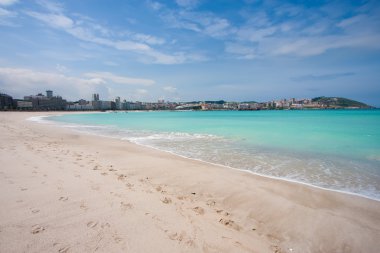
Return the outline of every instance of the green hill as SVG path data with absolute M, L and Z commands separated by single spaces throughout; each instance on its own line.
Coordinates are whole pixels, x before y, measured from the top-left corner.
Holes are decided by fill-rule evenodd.
M 349 99 L 345 98 L 337 97 L 327 97 L 321 96 L 323 97 L 317 97 L 312 99 L 312 102 L 317 102 L 320 104 L 326 105 L 328 107 L 341 107 L 345 108 L 348 107 L 367 108 L 374 108 L 364 103 Z

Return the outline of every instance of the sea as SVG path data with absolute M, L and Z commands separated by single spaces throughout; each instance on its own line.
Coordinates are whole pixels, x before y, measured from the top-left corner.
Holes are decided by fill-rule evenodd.
M 275 111 L 167 111 L 111 112 L 80 114 L 70 114 L 51 116 L 43 119 L 77 131 L 119 139 L 165 151 L 191 159 L 199 160 L 268 177 L 300 183 L 335 191 L 358 195 L 380 201 L 380 110 L 291 110 Z

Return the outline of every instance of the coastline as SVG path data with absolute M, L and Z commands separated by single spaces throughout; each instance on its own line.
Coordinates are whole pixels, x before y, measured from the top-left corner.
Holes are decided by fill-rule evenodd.
M 380 198 L 353 192 L 342 190 L 329 188 L 320 186 L 310 183 L 288 178 L 279 177 L 258 173 L 247 169 L 243 169 L 221 164 L 211 162 L 196 158 L 189 157 L 167 150 L 152 146 L 153 145 L 142 144 L 135 141 L 132 141 L 126 138 L 120 138 L 108 135 L 103 135 L 91 132 L 83 132 L 73 128 L 73 131 L 77 131 L 78 133 L 109 138 L 112 138 L 128 142 L 137 145 L 162 152 L 181 157 L 182 158 L 209 164 L 213 166 L 218 166 L 233 170 L 255 175 L 256 176 L 268 178 L 275 180 L 279 180 L 292 183 L 304 185 L 305 186 L 328 191 L 351 195 L 363 198 L 380 202 Z M 35 121 L 39 123 L 46 123 L 58 126 L 59 127 L 67 128 L 63 122 L 58 122 L 50 120 L 49 121 L 49 117 L 62 115 L 62 113 L 58 114 L 54 114 L 46 116 L 39 116 L 25 119 L 28 120 Z M 63 114 L 73 114 L 71 113 L 80 114 L 102 114 L 106 112 L 63 112 Z M 114 111 L 109 111 L 105 113 L 114 113 Z M 337 110 L 335 109 L 323 109 L 326 110 Z M 33 118 L 40 118 L 38 119 L 31 119 Z M 140 112 L 138 111 L 132 111 L 135 112 Z M 71 129 L 71 127 L 68 128 Z
M 1 199 L 5 206 L 1 212 L 0 241 L 1 251 L 56 251 L 61 249 L 74 252 L 95 250 L 119 252 L 127 250 L 135 252 L 150 252 L 159 249 L 163 252 L 347 252 L 376 252 L 380 246 L 377 239 L 380 235 L 380 201 L 290 181 L 276 179 L 191 159 L 116 139 L 81 134 L 51 125 L 26 122 L 27 117 L 58 113 L 46 113 L 0 112 L 2 141 L 1 158 L 5 165 L 1 170 L 2 190 Z M 62 216 L 79 217 L 70 223 L 54 218 L 54 210 L 65 209 Z M 41 199 L 42 189 L 40 174 L 51 191 L 44 193 L 51 203 Z M 31 207 L 31 200 L 46 207 L 46 212 L 41 208 L 34 214 L 35 207 Z M 19 186 L 12 188 L 17 181 L 26 185 L 32 182 L 34 187 Z M 26 241 L 19 244 L 17 234 L 22 234 Z M 22 202 L 16 202 L 26 193 L 32 193 Z M 59 196 L 63 189 L 72 196 Z M 77 231 L 84 231 L 82 237 L 76 238 Z M 57 159 L 63 153 L 67 153 L 60 163 Z M 43 163 L 35 168 L 27 163 Z M 99 240 L 99 233 L 101 240 L 95 247 L 90 246 Z M 51 173 L 55 179 L 50 182 L 48 178 Z M 60 179 L 60 173 L 64 173 L 67 178 Z M 83 200 L 86 204 L 87 208 L 81 208 Z M 62 235 L 65 240 L 56 243 Z M 151 245 L 146 245 L 146 240 L 151 241 Z M 27 178 L 22 174 L 32 174 Z M 74 185 L 69 179 L 77 181 Z M 68 210 L 64 204 L 71 205 Z M 46 172 L 39 172 L 39 167 Z M 12 145 L 9 149 L 5 143 Z M 90 207 L 98 205 L 98 209 Z M 109 213 L 111 217 L 103 217 Z M 16 162 L 15 157 L 21 158 Z

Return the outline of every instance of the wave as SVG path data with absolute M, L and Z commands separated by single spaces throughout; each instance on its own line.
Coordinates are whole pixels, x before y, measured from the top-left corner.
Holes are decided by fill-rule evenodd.
M 70 128 L 79 132 L 124 140 L 140 145 L 171 153 L 186 158 L 223 166 L 252 173 L 257 175 L 299 183 L 324 189 L 352 194 L 380 201 L 380 187 L 378 183 L 380 179 L 378 174 L 371 175 L 366 168 L 374 165 L 363 163 L 363 161 L 347 160 L 337 157 L 319 156 L 308 154 L 287 153 L 282 150 L 268 149 L 247 145 L 240 140 L 236 140 L 214 135 L 206 134 L 178 132 L 163 132 L 125 129 L 114 126 L 75 124 L 60 121 L 59 126 Z M 33 117 L 35 121 L 40 122 L 49 121 L 49 117 Z

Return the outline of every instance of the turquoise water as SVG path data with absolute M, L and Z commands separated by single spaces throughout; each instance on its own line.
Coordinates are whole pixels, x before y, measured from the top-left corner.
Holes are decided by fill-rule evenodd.
M 124 139 L 143 145 L 149 146 L 187 157 L 246 170 L 259 174 L 274 177 L 305 183 L 325 188 L 353 193 L 380 200 L 380 110 L 318 110 L 312 111 L 236 111 L 136 112 L 101 113 L 95 114 L 78 114 L 50 117 L 50 119 L 82 131 Z

